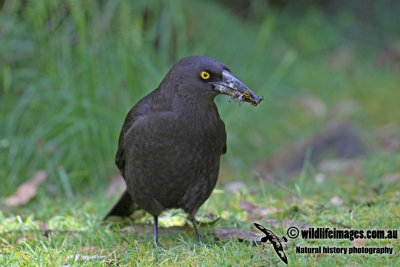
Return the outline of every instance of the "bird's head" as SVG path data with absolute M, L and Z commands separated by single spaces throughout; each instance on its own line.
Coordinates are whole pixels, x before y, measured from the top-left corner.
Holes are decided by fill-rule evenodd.
M 201 97 L 207 97 L 213 99 L 216 95 L 221 94 L 230 95 L 232 99 L 236 99 L 240 102 L 248 102 L 254 106 L 260 103 L 264 99 L 261 97 L 257 97 L 245 84 L 232 74 L 228 68 L 222 63 L 212 58 L 204 56 L 190 56 L 182 59 L 175 64 L 167 75 L 163 82 L 164 84 L 172 85 L 180 94 L 198 98 Z

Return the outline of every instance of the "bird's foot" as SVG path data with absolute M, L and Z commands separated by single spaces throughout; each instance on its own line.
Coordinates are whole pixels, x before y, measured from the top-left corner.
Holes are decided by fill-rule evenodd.
M 160 252 L 164 252 L 165 250 L 166 249 L 162 248 L 157 240 L 154 240 L 154 245 L 153 243 L 154 248 L 158 250 Z

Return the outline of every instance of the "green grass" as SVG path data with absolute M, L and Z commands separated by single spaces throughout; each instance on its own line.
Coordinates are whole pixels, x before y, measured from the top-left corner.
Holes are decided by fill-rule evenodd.
M 54 233 L 48 238 L 37 232 L 0 234 L 0 266 L 15 266 L 106 265 L 105 259 L 76 263 L 69 259 L 79 247 L 91 246 L 103 249 L 123 265 L 266 265 L 279 260 L 270 245 L 263 249 L 242 241 L 216 242 L 212 234 L 213 229 L 221 227 L 252 229 L 250 216 L 239 208 L 239 200 L 243 199 L 264 207 L 275 207 L 280 211 L 267 219 L 302 221 L 314 227 L 335 227 L 327 218 L 350 225 L 355 229 L 399 229 L 400 192 L 399 183 L 385 184 L 379 179 L 386 174 L 400 172 L 400 151 L 388 155 L 381 151 L 374 132 L 389 123 L 398 128 L 400 90 L 398 70 L 391 65 L 378 65 L 377 59 L 384 48 L 399 41 L 400 37 L 393 27 L 397 22 L 397 16 L 381 16 L 380 22 L 363 28 L 352 14 L 345 11 L 331 17 L 312 7 L 308 8 L 260 11 L 247 20 L 239 18 L 222 6 L 213 2 L 191 1 L 45 1 L 4 1 L 0 16 L 0 232 L 18 229 L 38 229 L 38 221 L 44 222 L 48 228 L 84 231 L 72 234 Z M 213 213 L 222 218 L 214 224 L 200 226 L 207 244 L 199 245 L 192 229 L 164 231 L 159 240 L 168 251 L 161 253 L 154 249 L 151 240 L 151 219 L 148 215 L 135 222 L 127 221 L 101 226 L 99 221 L 116 199 L 104 199 L 103 193 L 111 177 L 118 172 L 113 162 L 119 131 L 127 112 L 138 100 L 156 87 L 174 62 L 182 57 L 195 54 L 212 56 L 223 62 L 258 95 L 265 97 L 265 101 L 255 108 L 228 102 L 227 97 L 219 96 L 216 101 L 228 132 L 228 154 L 222 158 L 219 188 L 231 181 L 242 180 L 247 186 L 244 194 L 215 193 L 200 210 L 199 215 Z M 338 102 L 349 99 L 357 102 L 357 108 L 345 117 L 358 127 L 368 147 L 368 154 L 362 158 L 363 180 L 342 173 L 330 175 L 322 185 L 314 182 L 316 170 L 306 167 L 297 179 L 288 182 L 287 186 L 301 195 L 302 199 L 294 200 L 292 195 L 272 184 L 257 182 L 252 171 L 256 165 L 273 156 L 282 148 L 291 146 L 311 136 L 331 118 L 329 113 Z M 399 265 L 399 240 L 367 241 L 367 245 L 394 247 L 398 256 L 354 255 L 315 256 L 296 254 L 291 242 L 286 252 L 290 265 Z M 5 198 L 15 192 L 17 186 L 43 168 L 50 174 L 45 183 L 39 187 L 37 196 L 25 206 L 11 209 L 4 205 Z M 295 101 L 303 93 L 313 94 L 325 103 L 329 114 L 325 117 L 315 117 Z M 143 223 L 150 234 L 140 236 L 119 233 L 119 227 Z M 351 241 L 324 241 L 312 242 L 312 245 L 351 246 Z M 329 202 L 334 195 L 344 199 L 343 206 L 335 207 Z M 159 223 L 164 226 L 172 220 L 167 217 Z M 287 229 L 272 229 L 281 236 Z M 296 245 L 303 245 L 307 241 L 296 239 Z M 354 210 L 353 221 L 349 216 L 349 208 Z M 348 33 L 363 32 L 351 37 Z M 54 200 L 49 191 L 58 196 Z
M 59 199 L 53 200 L 44 196 L 20 210 L 21 216 L 0 214 L 0 228 L 1 232 L 16 229 L 38 229 L 38 221 L 43 221 L 49 229 L 81 230 L 82 232 L 68 234 L 54 233 L 47 239 L 40 233 L 10 233 L 1 236 L 3 252 L 0 257 L 0 264 L 7 266 L 14 264 L 21 265 L 35 265 L 39 264 L 57 266 L 65 264 L 86 265 L 106 265 L 106 259 L 75 262 L 68 257 L 74 258 L 77 249 L 83 247 L 96 247 L 104 250 L 109 259 L 113 259 L 124 265 L 150 265 L 159 264 L 164 266 L 175 265 L 181 266 L 194 265 L 208 266 L 219 265 L 244 265 L 259 266 L 279 260 L 270 245 L 265 248 L 251 246 L 252 244 L 235 240 L 224 242 L 214 240 L 212 232 L 215 228 L 226 227 L 253 230 L 252 223 L 263 219 L 251 219 L 248 213 L 241 210 L 238 203 L 241 199 L 249 201 L 263 207 L 275 207 L 280 211 L 267 217 L 268 219 L 281 220 L 292 220 L 309 224 L 312 227 L 328 227 L 341 229 L 341 227 L 329 221 L 330 218 L 359 230 L 376 229 L 398 229 L 400 214 L 400 188 L 398 184 L 382 190 L 378 195 L 374 190 L 379 185 L 371 178 L 361 182 L 356 180 L 342 177 L 329 177 L 328 181 L 318 185 L 310 178 L 306 178 L 288 185 L 293 189 L 297 188 L 302 198 L 298 201 L 292 195 L 269 184 L 262 184 L 262 189 L 253 182 L 242 195 L 238 194 L 215 193 L 200 210 L 199 217 L 205 214 L 212 213 L 222 218 L 213 225 L 201 225 L 200 229 L 205 240 L 205 245 L 199 244 L 193 229 L 189 226 L 183 229 L 163 229 L 159 236 L 161 245 L 168 250 L 161 252 L 153 248 L 151 218 L 147 216 L 134 222 L 128 220 L 116 221 L 101 227 L 100 220 L 110 205 L 110 201 L 104 201 L 101 193 L 94 194 L 89 197 L 79 197 L 70 202 Z M 365 265 L 388 265 L 397 266 L 400 262 L 396 255 L 325 255 L 321 257 L 296 254 L 293 245 L 314 247 L 325 246 L 352 247 L 352 242 L 345 240 L 332 240 L 310 241 L 297 239 L 289 241 L 289 247 L 286 251 L 290 265 L 338 264 Z M 366 247 L 393 247 L 396 254 L 400 252 L 399 240 L 366 240 Z M 119 229 L 133 225 L 144 225 L 145 232 L 137 230 L 133 233 L 121 233 Z M 181 219 L 174 217 L 165 217 L 160 221 L 161 226 L 173 223 L 180 225 Z M 329 200 L 334 196 L 340 196 L 345 201 L 341 207 L 333 206 Z M 286 228 L 270 228 L 279 236 L 286 235 Z M 350 207 L 354 212 L 351 220 L 349 211 Z M 312 173 L 307 173 L 306 177 L 312 177 Z

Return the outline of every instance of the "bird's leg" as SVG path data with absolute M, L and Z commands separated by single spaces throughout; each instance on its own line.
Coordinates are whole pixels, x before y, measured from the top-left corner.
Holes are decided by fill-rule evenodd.
M 158 241 L 158 216 L 154 216 L 154 228 L 153 233 L 154 241 L 156 246 L 161 249 L 161 248 Z
M 193 225 L 198 237 L 200 243 L 202 244 L 204 243 L 200 233 L 199 229 L 197 228 L 196 221 L 197 220 L 193 219 L 191 220 Z

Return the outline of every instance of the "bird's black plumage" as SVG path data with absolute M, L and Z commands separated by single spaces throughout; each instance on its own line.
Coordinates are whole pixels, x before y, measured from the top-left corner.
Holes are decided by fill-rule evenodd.
M 137 103 L 128 113 L 120 134 L 116 156 L 116 163 L 127 184 L 127 191 L 106 217 L 114 215 L 121 216 L 129 216 L 136 208 L 141 208 L 154 216 L 156 226 L 157 218 L 164 209 L 175 208 L 182 208 L 189 216 L 193 223 L 196 212 L 210 195 L 216 184 L 220 165 L 220 156 L 226 152 L 226 137 L 225 126 L 219 115 L 213 98 L 220 93 L 229 94 L 235 97 L 241 93 L 245 102 L 260 101 L 247 87 L 231 74 L 225 65 L 214 59 L 202 56 L 190 56 L 182 59 L 174 65 L 157 89 L 153 91 Z M 155 238 L 157 243 L 157 230 L 155 226 Z M 200 235 L 194 223 L 200 239 Z

